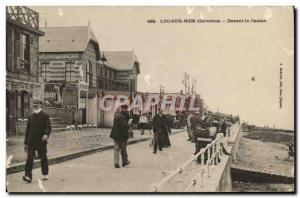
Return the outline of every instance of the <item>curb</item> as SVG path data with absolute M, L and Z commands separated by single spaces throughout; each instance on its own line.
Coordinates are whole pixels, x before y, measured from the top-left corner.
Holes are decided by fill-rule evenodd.
M 110 145 L 98 147 L 91 149 L 77 152 L 65 155 L 55 157 L 48 159 L 48 165 L 52 165 L 77 158 L 88 155 L 113 149 L 113 144 L 110 144 Z M 24 171 L 25 167 L 25 163 L 20 163 L 7 168 L 6 169 L 6 173 L 7 175 Z M 150 137 L 145 137 L 147 138 L 142 138 L 129 141 L 128 144 L 129 145 L 138 143 L 150 140 Z M 37 168 L 41 166 L 41 164 L 40 160 L 35 160 L 34 164 L 34 168 Z M 173 132 L 169 135 L 172 135 L 186 131 L 185 130 L 185 129 L 174 132 Z

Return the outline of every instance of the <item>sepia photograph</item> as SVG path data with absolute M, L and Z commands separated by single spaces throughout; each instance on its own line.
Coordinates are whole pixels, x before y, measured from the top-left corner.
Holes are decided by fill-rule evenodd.
M 8 194 L 27 193 L 138 193 L 146 194 L 183 193 L 189 194 L 202 193 L 296 193 L 295 148 L 296 143 L 295 58 L 295 7 L 291 6 L 106 6 L 17 5 L 8 4 L 5 8 L 5 31 L 6 96 L 5 100 L 6 156 L 6 174 L 5 189 Z

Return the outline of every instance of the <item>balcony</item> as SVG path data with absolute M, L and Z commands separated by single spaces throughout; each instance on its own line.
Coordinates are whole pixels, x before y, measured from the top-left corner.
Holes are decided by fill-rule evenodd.
M 97 87 L 101 89 L 111 90 L 124 91 L 128 91 L 129 89 L 128 84 L 126 83 L 115 80 L 105 78 L 101 77 L 98 77 L 97 80 Z
M 7 6 L 6 9 L 6 21 L 14 24 L 31 31 L 38 34 L 39 35 L 44 35 L 44 33 L 43 32 L 39 30 L 39 13 L 29 8 L 22 6 Z

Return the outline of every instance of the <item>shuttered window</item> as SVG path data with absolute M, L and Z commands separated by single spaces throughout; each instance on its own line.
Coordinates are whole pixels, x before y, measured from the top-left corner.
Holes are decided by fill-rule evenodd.
M 43 62 L 41 63 L 40 72 L 40 76 L 46 81 L 48 81 L 50 76 L 50 63 L 48 62 Z
M 75 62 L 67 62 L 65 63 L 66 71 L 66 82 L 74 82 L 76 80 L 74 67 Z

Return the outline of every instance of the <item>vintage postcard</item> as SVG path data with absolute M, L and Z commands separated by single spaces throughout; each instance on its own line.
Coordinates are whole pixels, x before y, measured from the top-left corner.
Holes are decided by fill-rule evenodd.
M 295 192 L 295 104 L 294 19 L 295 11 L 293 6 L 97 6 L 20 6 L 7 5 L 6 10 L 6 187 L 7 193 L 64 193 L 68 192 L 125 193 L 142 193 L 265 192 Z

